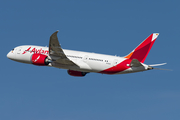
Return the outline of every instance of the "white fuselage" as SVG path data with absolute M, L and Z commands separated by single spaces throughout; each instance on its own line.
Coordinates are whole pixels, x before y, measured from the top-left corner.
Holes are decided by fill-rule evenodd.
M 154 69 L 151 66 L 144 64 L 144 62 L 150 50 L 159 34 L 158 33 L 154 33 L 149 36 L 141 43 L 131 52 L 127 55 L 123 57 L 93 53 L 77 51 L 72 50 L 62 49 L 59 43 L 57 35 L 58 31 L 55 31 L 50 37 L 49 43 L 49 47 L 46 47 L 30 45 L 19 46 L 10 51 L 7 55 L 8 58 L 15 61 L 41 66 L 49 66 L 58 68 L 67 69 L 68 74 L 72 76 L 85 76 L 87 73 L 92 72 L 106 74 L 120 74 L 131 73 L 149 70 Z
M 125 64 L 127 68 L 117 71 L 119 70 L 115 67 L 119 64 L 127 59 L 127 58 L 115 56 L 99 54 L 95 53 L 83 52 L 71 50 L 63 49 L 64 52 L 68 59 L 69 59 L 74 62 L 77 66 L 66 65 L 62 64 L 54 63 L 53 62 L 48 65 L 49 66 L 55 67 L 58 68 L 67 69 L 85 72 L 92 72 L 111 74 L 121 74 L 126 73 L 143 71 L 147 70 L 147 68 L 148 66 L 142 63 L 143 65 L 143 67 L 134 67 L 136 68 L 129 67 L 128 68 L 129 64 Z M 18 46 L 8 53 L 7 57 L 15 61 L 32 64 L 31 57 L 34 53 L 38 53 L 46 55 L 50 58 L 49 54 L 48 47 L 37 46 L 31 45 L 25 45 L 23 46 Z M 110 72 L 108 73 L 108 69 L 112 69 L 109 71 L 113 71 L 114 68 L 114 72 Z M 107 70 L 106 72 L 101 72 L 105 70 Z

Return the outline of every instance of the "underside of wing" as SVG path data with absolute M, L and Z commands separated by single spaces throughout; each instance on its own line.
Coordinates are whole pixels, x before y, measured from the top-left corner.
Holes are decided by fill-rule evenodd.
M 75 65 L 77 66 L 73 61 L 69 60 L 65 54 L 64 54 L 63 50 L 60 45 L 58 40 L 57 35 L 58 31 L 54 32 L 50 37 L 49 46 L 49 54 L 53 62 L 54 62 L 65 65 L 73 65 L 71 66 Z

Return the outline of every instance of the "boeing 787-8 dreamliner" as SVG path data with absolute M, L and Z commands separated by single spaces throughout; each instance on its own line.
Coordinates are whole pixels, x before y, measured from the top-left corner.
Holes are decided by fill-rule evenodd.
M 108 55 L 93 53 L 77 51 L 72 50 L 62 49 L 59 43 L 57 36 L 58 31 L 56 31 L 50 36 L 49 47 L 36 46 L 32 45 L 25 45 L 16 47 L 7 54 L 7 57 L 12 60 L 19 62 L 37 65 L 40 66 L 49 66 L 58 68 L 67 69 L 69 75 L 76 76 L 84 76 L 88 73 L 92 72 L 104 74 L 112 74 L 110 75 L 119 74 L 131 73 L 149 70 L 153 69 L 153 66 L 157 66 L 167 64 L 165 63 L 152 65 L 148 65 L 144 64 L 144 62 L 150 50 L 159 34 L 157 33 L 153 33 L 131 52 L 126 56 L 122 57 Z

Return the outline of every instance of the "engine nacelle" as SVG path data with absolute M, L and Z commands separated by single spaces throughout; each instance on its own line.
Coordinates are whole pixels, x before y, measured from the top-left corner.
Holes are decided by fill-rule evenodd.
M 32 64 L 41 66 L 45 66 L 49 64 L 48 60 L 48 56 L 43 54 L 33 54 L 31 58 L 31 60 Z
M 71 70 L 69 70 L 67 71 L 69 75 L 78 77 L 82 77 L 86 75 L 87 73 L 88 72 L 83 72 Z

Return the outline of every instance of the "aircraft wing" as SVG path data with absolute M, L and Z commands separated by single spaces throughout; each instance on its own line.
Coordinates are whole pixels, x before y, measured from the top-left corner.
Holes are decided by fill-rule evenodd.
M 54 32 L 50 37 L 49 46 L 49 54 L 52 59 L 53 62 L 56 62 L 61 64 L 70 65 L 75 65 L 77 66 L 75 63 L 68 59 L 64 52 L 63 51 L 63 50 L 60 45 L 58 40 L 57 35 L 58 31 Z

